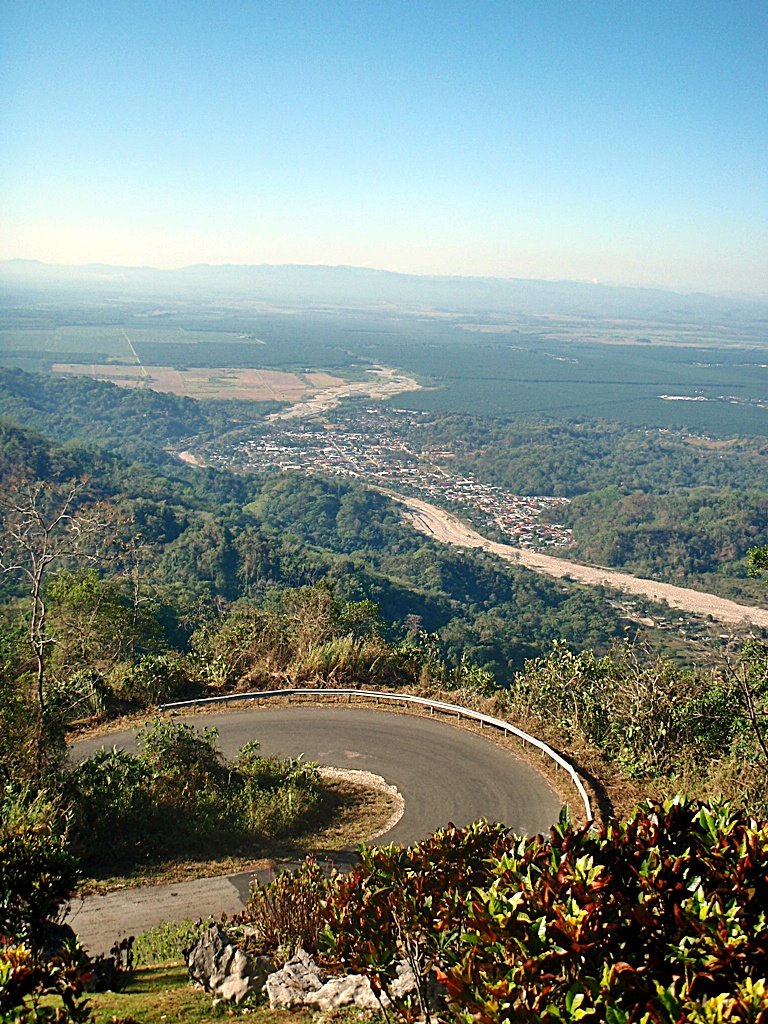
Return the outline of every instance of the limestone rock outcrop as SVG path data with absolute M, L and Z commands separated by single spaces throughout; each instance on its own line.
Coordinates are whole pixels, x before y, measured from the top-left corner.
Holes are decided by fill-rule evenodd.
M 208 992 L 221 999 L 239 1003 L 248 996 L 261 992 L 269 973 L 275 969 L 271 958 L 262 956 L 255 957 L 236 946 L 219 926 L 214 924 L 210 926 L 186 953 L 186 961 L 190 976 Z
M 322 970 L 308 952 L 300 949 L 279 971 L 268 956 L 253 956 L 233 943 L 221 928 L 214 924 L 209 927 L 184 955 L 191 978 L 218 999 L 240 1003 L 247 997 L 266 991 L 271 1009 L 294 1009 L 299 1007 L 327 1011 L 348 1007 L 371 1010 L 390 1005 L 388 996 L 382 992 L 380 1003 L 367 976 L 354 974 L 336 976 Z M 415 991 L 415 980 L 409 967 L 401 962 L 392 986 L 392 996 L 401 998 Z

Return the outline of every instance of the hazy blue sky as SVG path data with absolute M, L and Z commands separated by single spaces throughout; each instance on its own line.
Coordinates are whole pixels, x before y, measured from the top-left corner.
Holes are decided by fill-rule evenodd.
M 1 258 L 178 266 L 193 262 L 342 263 L 415 272 L 588 279 L 700 289 L 768 292 L 768 0 L 585 0 L 272 2 L 0 0 Z

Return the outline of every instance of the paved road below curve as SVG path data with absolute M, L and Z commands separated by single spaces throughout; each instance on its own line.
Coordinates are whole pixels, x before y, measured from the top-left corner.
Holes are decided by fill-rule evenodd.
M 336 707 L 256 707 L 213 714 L 180 716 L 175 720 L 218 729 L 220 748 L 229 757 L 249 740 L 258 740 L 264 755 L 298 756 L 338 768 L 356 768 L 380 775 L 404 797 L 405 811 L 398 823 L 375 842 L 413 843 L 450 821 L 459 826 L 482 817 L 503 822 L 519 832 L 545 832 L 560 813 L 560 800 L 544 777 L 527 763 L 481 735 L 454 726 L 445 719 L 388 713 L 382 710 Z M 137 933 L 162 921 L 235 912 L 245 903 L 250 875 L 237 875 L 93 896 L 73 903 L 69 919 L 90 952 L 106 952 L 117 937 Z M 116 745 L 132 751 L 135 747 L 135 733 L 126 731 L 81 741 L 72 750 L 78 760 L 105 746 Z

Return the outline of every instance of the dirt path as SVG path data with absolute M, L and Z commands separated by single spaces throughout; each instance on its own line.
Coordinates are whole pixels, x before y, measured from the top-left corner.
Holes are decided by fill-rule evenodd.
M 768 628 L 768 610 L 759 607 L 743 605 L 714 595 L 635 576 L 607 568 L 588 566 L 564 559 L 488 540 L 451 514 L 420 499 L 401 496 L 388 491 L 389 496 L 408 508 L 407 517 L 415 528 L 439 541 L 461 547 L 480 548 L 496 555 L 509 562 L 555 578 L 563 578 L 594 586 L 600 585 L 625 593 L 642 596 L 654 601 L 665 602 L 672 607 L 697 615 L 708 616 L 729 625 L 745 625 Z

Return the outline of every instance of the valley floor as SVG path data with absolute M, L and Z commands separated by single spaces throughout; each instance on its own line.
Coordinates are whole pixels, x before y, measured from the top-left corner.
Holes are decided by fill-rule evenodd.
M 481 548 L 515 564 L 552 577 L 568 579 L 592 586 L 603 586 L 625 593 L 643 596 L 654 602 L 664 602 L 674 608 L 699 616 L 708 616 L 729 626 L 744 625 L 768 629 L 768 610 L 755 606 L 747 606 L 715 595 L 631 575 L 612 569 L 585 565 L 568 560 L 489 540 L 448 512 L 419 499 L 388 492 L 390 497 L 406 506 L 408 519 L 415 528 L 441 542 L 467 548 Z

